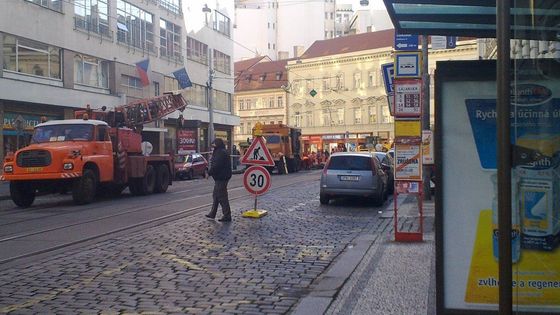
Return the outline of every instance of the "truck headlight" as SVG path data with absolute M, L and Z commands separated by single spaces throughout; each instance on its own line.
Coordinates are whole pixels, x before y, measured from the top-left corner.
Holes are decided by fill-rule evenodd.
M 7 173 L 12 173 L 13 171 L 13 166 L 11 165 L 6 165 L 4 168 L 4 172 Z
M 69 163 L 71 162 L 67 163 L 64 163 L 63 165 L 63 169 L 66 170 L 72 170 L 74 166 L 73 163 Z

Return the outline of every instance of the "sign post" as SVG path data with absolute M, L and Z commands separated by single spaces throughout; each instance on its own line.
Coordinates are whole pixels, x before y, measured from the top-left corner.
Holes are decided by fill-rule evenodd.
M 263 166 L 275 166 L 274 161 L 268 149 L 262 136 L 262 124 L 256 123 L 253 133 L 254 137 L 250 147 L 247 150 L 241 160 L 241 164 L 253 165 L 245 170 L 243 180 L 244 186 L 248 192 L 254 195 L 254 209 L 245 211 L 242 215 L 243 217 L 260 218 L 267 214 L 267 210 L 261 210 L 257 209 L 257 197 L 267 191 L 271 184 L 270 172 Z

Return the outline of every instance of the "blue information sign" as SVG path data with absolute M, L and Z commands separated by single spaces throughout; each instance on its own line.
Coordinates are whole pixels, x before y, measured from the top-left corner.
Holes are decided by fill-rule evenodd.
M 418 48 L 418 35 L 404 34 L 399 34 L 395 33 L 395 39 L 394 46 L 395 50 L 417 50 Z
M 386 92 L 389 96 L 389 94 L 394 92 L 393 84 L 394 72 L 394 63 L 387 63 L 389 64 L 385 64 L 381 65 Z
M 447 36 L 446 39 L 446 49 L 452 49 L 456 48 L 456 44 L 457 38 L 456 36 Z

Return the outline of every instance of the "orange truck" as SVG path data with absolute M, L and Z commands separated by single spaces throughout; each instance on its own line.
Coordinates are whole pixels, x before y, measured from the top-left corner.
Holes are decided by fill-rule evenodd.
M 265 125 L 261 125 L 262 135 L 266 140 L 266 145 L 274 160 L 275 164 L 274 168 L 268 166 L 269 173 L 276 169 L 279 174 L 298 172 L 300 168 L 301 154 L 301 130 L 297 128 L 293 128 L 283 124 L 267 124 Z
M 107 111 L 105 107 L 100 111 L 88 109 L 74 112 L 76 119 L 47 121 L 35 126 L 31 145 L 6 156 L 3 166 L 4 174 L 0 176 L 0 180 L 10 181 L 10 197 L 17 206 L 25 208 L 33 204 L 36 194 L 71 192 L 75 204 L 90 204 L 98 193 L 118 195 L 127 187 L 133 195 L 143 195 L 165 192 L 172 182 L 174 171 L 172 156 L 151 154 L 142 148 L 150 145 L 142 142 L 141 131 L 142 125 L 160 118 L 176 110 L 183 110 L 187 104 L 180 94 L 167 93 L 162 96 L 138 101 Z

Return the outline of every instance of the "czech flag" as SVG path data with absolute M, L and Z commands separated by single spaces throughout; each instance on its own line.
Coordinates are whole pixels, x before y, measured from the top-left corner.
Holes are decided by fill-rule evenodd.
M 148 71 L 149 63 L 149 59 L 147 59 L 139 62 L 135 64 L 139 76 L 144 87 L 149 85 Z

